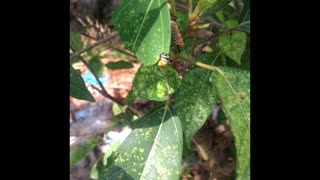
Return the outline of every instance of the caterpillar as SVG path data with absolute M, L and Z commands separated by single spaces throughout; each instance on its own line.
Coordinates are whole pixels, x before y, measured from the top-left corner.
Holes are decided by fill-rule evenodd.
M 172 20 L 171 21 L 171 44 L 175 46 L 178 46 L 179 51 L 180 51 L 180 47 L 183 47 L 184 46 L 184 42 L 182 37 L 178 26 L 176 22 Z

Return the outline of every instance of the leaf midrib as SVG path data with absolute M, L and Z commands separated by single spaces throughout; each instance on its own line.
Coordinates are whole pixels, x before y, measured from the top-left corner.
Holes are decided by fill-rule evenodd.
M 162 125 L 163 127 L 163 122 L 166 116 L 167 110 L 169 110 L 165 107 L 162 108 L 165 108 L 164 114 L 161 120 L 160 125 L 158 129 L 158 131 L 156 137 L 154 139 L 154 144 L 153 142 L 152 147 L 148 156 L 147 161 L 146 159 L 145 164 L 149 161 L 150 158 L 152 153 L 155 146 L 155 143 L 157 143 L 157 140 L 159 135 L 161 131 Z M 146 168 L 146 167 L 145 165 L 141 174 L 141 178 L 143 176 Z M 156 169 L 158 168 L 156 167 L 155 167 Z
M 144 17 L 142 23 L 140 25 L 137 35 L 133 44 L 132 51 L 135 51 L 135 48 L 138 37 L 140 36 L 141 30 L 146 19 L 147 15 L 154 0 L 151 0 L 147 9 L 146 14 L 145 12 Z

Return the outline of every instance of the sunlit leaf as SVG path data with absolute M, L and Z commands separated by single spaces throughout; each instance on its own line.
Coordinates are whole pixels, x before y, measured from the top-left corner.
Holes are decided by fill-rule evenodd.
M 126 98 L 126 104 L 130 104 L 136 99 L 145 99 L 159 101 L 164 101 L 168 99 L 168 95 L 172 94 L 180 85 L 180 80 L 176 71 L 170 66 L 165 67 L 165 69 L 156 65 L 151 66 L 141 66 L 135 77 L 133 86 L 131 91 Z
M 182 128 L 179 118 L 174 114 L 173 109 L 162 104 L 153 108 L 141 118 L 132 132 L 120 146 L 118 150 L 118 155 L 111 167 L 105 169 L 103 173 L 99 174 L 99 178 L 104 180 L 109 179 L 179 179 L 183 145 Z
M 171 36 L 170 29 L 170 20 L 169 11 L 166 0 L 150 0 L 144 1 L 122 0 L 115 10 L 112 17 L 112 21 L 127 49 L 128 49 L 135 53 L 139 60 L 143 62 L 145 66 L 154 64 L 158 61 L 160 53 L 169 53 L 170 41 Z
M 120 105 L 116 103 L 113 103 L 112 108 L 113 116 L 115 116 L 125 112 L 124 108 Z
M 85 83 L 81 76 L 79 71 L 75 70 L 70 64 L 70 96 L 71 96 L 78 99 L 85 100 L 92 102 L 95 102 L 95 100 L 91 93 L 90 93 L 85 85 Z
M 216 93 L 212 83 L 209 81 L 209 77 L 210 77 L 213 71 L 198 67 L 197 67 L 186 74 L 182 81 L 181 86 L 175 95 L 176 102 L 175 109 L 181 121 L 186 139 L 186 144 L 189 149 L 191 146 L 191 140 L 194 133 L 200 129 L 207 119 L 211 113 L 217 99 Z M 211 63 L 213 60 L 211 58 Z
M 90 178 L 93 179 L 98 179 L 98 173 L 97 164 L 99 163 L 94 164 L 94 165 L 91 170 L 90 173 Z
M 219 70 L 220 71 L 216 71 L 211 75 L 211 79 L 217 91 L 218 95 L 222 102 L 222 107 L 225 114 L 230 123 L 231 128 L 233 133 L 235 137 L 235 141 L 237 153 L 237 179 L 250 179 L 250 74 L 248 71 L 231 68 L 224 67 Z
M 106 166 L 108 162 L 108 159 L 112 154 L 113 153 L 118 149 L 121 144 L 120 140 L 114 140 L 110 146 L 106 148 L 108 149 L 105 150 L 105 153 L 103 159 L 103 165 Z

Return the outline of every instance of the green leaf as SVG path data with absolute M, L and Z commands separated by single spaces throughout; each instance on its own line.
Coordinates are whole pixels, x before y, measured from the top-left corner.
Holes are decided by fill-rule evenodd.
M 224 36 L 220 38 L 218 43 L 221 50 L 224 53 L 233 60 L 239 64 L 241 64 L 241 57 L 246 47 L 246 34 L 242 32 L 234 32 L 232 33 Z
M 109 168 L 106 169 L 99 177 L 104 180 L 105 179 L 179 179 L 180 175 L 180 169 L 182 154 L 183 144 L 182 127 L 178 116 L 176 116 L 170 107 L 169 107 L 162 104 L 155 107 L 149 111 L 141 118 L 132 132 L 120 146 L 118 150 L 119 154 L 115 160 L 114 164 Z
M 218 124 L 220 124 L 226 121 L 227 119 L 224 112 L 222 111 L 224 110 L 219 110 L 218 114 L 217 119 Z
M 94 56 L 89 62 L 89 64 L 90 66 L 97 75 L 99 77 L 101 77 L 103 75 L 104 69 L 104 65 L 100 60 L 99 56 Z
M 216 20 L 217 19 L 219 18 L 215 18 L 217 11 L 218 12 L 221 11 L 229 4 L 231 0 L 218 0 L 217 2 L 207 9 L 203 15 L 204 16 L 210 16 L 214 17 Z
M 141 99 L 145 99 L 159 101 L 163 101 L 167 100 L 169 95 L 173 93 L 180 85 L 180 80 L 178 74 L 171 66 L 167 66 L 163 68 L 156 65 L 151 66 L 141 66 L 136 75 L 134 81 L 133 86 L 131 91 L 128 95 L 126 99 L 126 104 L 130 104 L 137 98 Z
M 116 9 L 113 14 L 112 22 L 119 34 L 127 49 L 128 49 L 135 53 L 139 60 L 146 66 L 154 64 L 159 60 L 159 56 L 162 52 L 169 53 L 170 43 L 171 38 L 170 27 L 170 20 L 169 11 L 166 0 L 150 0 L 144 1 L 122 0 L 120 4 Z
M 108 159 L 112 154 L 113 153 L 118 149 L 121 144 L 120 140 L 114 140 L 111 145 L 107 150 L 105 153 L 104 157 L 103 158 L 103 165 L 106 166 L 108 161 Z
M 83 145 L 75 149 L 72 149 L 70 152 L 70 165 L 73 165 L 84 158 L 96 147 L 97 143 L 101 141 L 102 140 L 101 137 L 98 136 L 87 140 Z
M 241 58 L 241 65 L 238 64 L 234 61 L 228 57 L 226 57 L 227 63 L 226 67 L 231 67 L 239 69 L 243 69 L 249 71 L 250 71 L 250 64 L 251 66 L 250 61 L 250 40 L 251 39 L 247 38 L 247 43 L 248 43 L 246 48 Z
M 105 169 L 110 167 L 114 162 L 115 158 L 116 158 L 117 154 L 116 152 L 112 152 L 110 156 L 106 159 L 109 159 L 106 161 L 108 161 L 107 165 L 103 165 L 103 160 L 100 160 L 96 163 L 94 165 L 91 170 L 90 174 L 90 178 L 93 179 L 99 179 L 99 175 L 103 173 Z
M 69 62 L 72 64 L 76 63 L 81 61 L 81 58 L 77 57 L 75 57 Z
M 250 0 L 243 0 L 243 7 L 241 11 L 240 19 L 239 20 L 244 22 L 245 21 L 251 20 L 250 19 Z
M 246 21 L 245 21 L 241 23 L 237 26 L 237 30 L 249 33 L 250 35 L 250 20 Z
M 94 164 L 90 172 L 90 178 L 93 179 L 98 179 L 98 169 L 97 168 L 98 162 Z
M 71 96 L 78 99 L 85 100 L 92 102 L 95 102 L 95 100 L 91 93 L 88 90 L 83 79 L 82 78 L 79 71 L 75 70 L 70 64 L 70 96 Z
M 125 61 L 119 61 L 117 62 L 110 62 L 106 64 L 107 68 L 114 70 L 115 69 L 127 69 L 135 67 L 132 65 L 133 64 Z
M 125 113 L 125 111 L 123 107 L 116 103 L 113 103 L 112 107 L 113 115 L 114 116 L 116 116 L 122 113 Z
M 181 86 L 175 94 L 176 103 L 175 106 L 175 110 L 181 121 L 186 139 L 186 144 L 189 149 L 191 148 L 191 142 L 193 134 L 198 131 L 199 127 L 200 129 L 211 113 L 217 98 L 217 96 L 214 88 L 212 82 L 209 81 L 209 78 L 213 71 L 198 67 L 195 68 L 187 73 L 182 81 Z
M 244 0 L 240 1 L 234 1 L 234 5 L 235 5 L 237 11 L 238 17 L 239 22 L 241 22 L 236 29 L 239 31 L 244 31 L 242 32 L 250 33 L 250 0 Z
M 224 22 L 225 20 L 223 11 L 218 11 L 216 14 L 216 15 L 221 22 Z
M 230 20 L 223 22 L 223 24 L 230 28 L 233 28 L 237 26 L 238 25 L 238 21 L 234 19 Z
M 176 21 L 180 29 L 181 32 L 182 30 L 182 32 L 186 29 L 184 28 L 189 28 L 187 27 L 189 22 L 188 19 L 188 14 L 184 12 L 178 11 L 176 13 L 177 18 Z
M 70 32 L 70 47 L 76 51 L 77 51 L 81 49 L 82 49 L 83 45 L 82 41 L 81 40 L 81 33 L 77 32 Z
M 245 9 L 247 10 L 242 12 L 244 13 L 241 13 L 245 15 L 243 15 L 243 19 L 242 23 L 239 24 L 237 28 L 239 30 L 245 32 L 250 33 L 250 9 Z
M 235 141 L 237 153 L 237 179 L 250 179 L 250 72 L 242 70 L 231 68 L 224 67 L 219 70 L 214 72 L 211 77 L 219 97 L 221 99 L 223 111 L 230 122 L 231 129 L 235 137 Z
M 217 2 L 217 0 L 199 0 L 195 9 L 191 16 L 193 17 L 202 16 L 202 15 L 205 11 L 206 10 L 212 6 L 213 4 Z

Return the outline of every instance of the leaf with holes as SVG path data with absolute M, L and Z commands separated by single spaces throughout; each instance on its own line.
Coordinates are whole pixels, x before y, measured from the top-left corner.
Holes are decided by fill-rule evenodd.
M 220 38 L 219 39 L 218 43 L 221 50 L 224 53 L 233 60 L 239 64 L 241 64 L 241 57 L 246 47 L 246 34 L 243 32 L 234 32 L 232 33 L 224 36 Z
M 85 144 L 75 149 L 72 149 L 70 152 L 70 165 L 73 165 L 84 158 L 96 147 L 97 143 L 101 141 L 102 140 L 101 137 L 93 137 L 95 138 L 88 139 Z
M 117 62 L 110 62 L 106 64 L 106 67 L 112 70 L 121 69 L 127 69 L 135 67 L 132 65 L 134 64 L 124 61 L 119 61 Z
M 85 83 L 81 76 L 79 71 L 75 70 L 70 64 L 70 96 L 71 96 L 78 99 L 85 100 L 92 102 L 95 102 L 95 100 L 91 93 L 90 93 L 85 85 Z
M 126 99 L 126 104 L 131 104 L 136 99 L 145 99 L 159 101 L 163 101 L 167 100 L 169 95 L 173 93 L 180 85 L 180 80 L 177 73 L 171 66 L 167 66 L 163 69 L 156 65 L 151 66 L 142 66 L 138 71 L 135 77 L 132 89 Z
M 182 154 L 183 144 L 182 128 L 179 117 L 175 115 L 171 107 L 161 104 L 148 111 L 139 121 L 132 132 L 120 146 L 118 150 L 118 155 L 113 164 L 110 168 L 106 168 L 104 172 L 98 175 L 100 179 L 175 179 L 179 179 L 180 175 L 180 169 Z
M 138 59 L 147 66 L 154 64 L 159 60 L 159 55 L 164 52 L 165 53 L 169 53 L 170 41 L 171 36 L 170 29 L 170 19 L 169 12 L 166 0 L 152 0 L 142 1 L 122 0 L 121 2 L 114 12 L 112 17 L 112 21 L 127 49 L 128 49 L 135 53 Z
M 212 111 L 213 108 L 217 99 L 215 90 L 212 83 L 209 81 L 209 77 L 210 77 L 213 71 L 198 67 L 188 72 L 185 76 L 181 83 L 181 87 L 179 89 L 175 94 L 176 103 L 175 106 L 175 110 L 179 117 L 183 126 L 184 133 L 186 138 L 186 145 L 190 150 L 192 137 L 194 133 L 198 131 L 202 126 L 205 122 Z
M 231 68 L 224 67 L 215 72 L 211 75 L 211 79 L 216 89 L 218 95 L 222 102 L 222 107 L 225 114 L 230 123 L 231 128 L 233 133 L 235 137 L 235 141 L 237 153 L 237 179 L 250 179 L 250 72 L 242 70 Z

